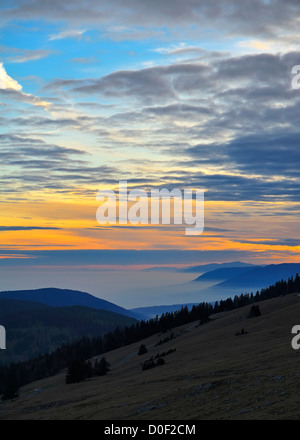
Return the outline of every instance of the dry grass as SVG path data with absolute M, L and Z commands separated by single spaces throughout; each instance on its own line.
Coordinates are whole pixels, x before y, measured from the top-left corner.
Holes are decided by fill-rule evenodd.
M 299 352 L 291 348 L 291 330 L 293 326 L 300 323 L 300 299 L 297 294 L 266 301 L 259 304 L 262 313 L 261 317 L 248 319 L 249 307 L 221 314 L 215 316 L 213 322 L 197 328 L 196 323 L 173 329 L 176 339 L 155 348 L 154 344 L 166 335 L 157 335 L 135 344 L 107 353 L 106 357 L 111 365 L 111 371 L 106 377 L 94 378 L 75 385 L 65 385 L 65 371 L 53 377 L 26 386 L 22 389 L 18 400 L 0 405 L 0 419 L 92 419 L 115 420 L 125 419 L 168 420 L 225 419 L 296 419 L 300 418 L 299 375 Z M 176 352 L 165 357 L 166 365 L 142 372 L 141 364 L 144 360 L 159 352 L 165 351 L 176 347 Z M 136 355 L 141 342 L 148 346 L 148 353 L 142 356 Z M 243 328 L 249 333 L 241 336 L 234 335 Z M 33 393 L 35 388 L 41 388 L 41 392 Z

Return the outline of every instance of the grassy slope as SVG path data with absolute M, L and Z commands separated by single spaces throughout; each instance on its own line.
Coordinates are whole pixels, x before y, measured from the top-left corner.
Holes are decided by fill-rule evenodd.
M 65 371 L 49 379 L 37 382 L 23 388 L 17 401 L 6 403 L 0 406 L 0 419 L 111 419 L 184 420 L 205 419 L 296 419 L 300 417 L 299 374 L 299 353 L 291 348 L 291 328 L 299 323 L 300 309 L 300 299 L 296 293 L 288 296 L 265 301 L 259 304 L 263 316 L 256 318 L 246 319 L 251 306 L 214 316 L 214 321 L 201 327 L 195 327 L 196 323 L 173 329 L 177 339 L 158 347 L 153 346 L 163 335 L 157 335 L 143 341 L 148 348 L 148 353 L 142 356 L 137 356 L 139 343 L 107 353 L 106 358 L 111 363 L 112 369 L 108 376 L 91 379 L 76 385 L 64 385 Z M 171 348 L 176 348 L 176 352 L 165 357 L 166 365 L 142 372 L 140 362 L 159 352 L 166 351 Z M 240 337 L 234 335 L 243 328 L 249 333 Z M 35 388 L 42 388 L 41 392 L 31 393 Z

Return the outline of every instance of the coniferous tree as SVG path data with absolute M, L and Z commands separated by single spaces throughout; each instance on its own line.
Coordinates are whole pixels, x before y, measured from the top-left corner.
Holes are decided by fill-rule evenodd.
M 85 362 L 79 361 L 74 361 L 69 367 L 67 372 L 66 379 L 66 384 L 77 383 L 78 383 L 85 380 L 88 376 L 88 370 L 89 370 L 88 366 Z
M 144 371 L 150 369 L 155 368 L 156 365 L 152 357 L 151 359 L 147 360 L 143 363 L 142 370 Z
M 165 364 L 165 360 L 161 357 L 159 357 L 156 363 L 156 366 L 161 366 Z
M 12 376 L 11 376 L 6 383 L 4 388 L 4 392 L 1 399 L 2 401 L 11 400 L 12 400 L 18 397 L 18 388 L 19 388 L 16 382 Z
M 251 308 L 250 312 L 248 316 L 250 318 L 257 317 L 261 316 L 261 312 L 259 306 L 257 305 L 253 305 Z
M 111 371 L 109 370 L 110 364 L 106 361 L 105 357 L 101 357 L 103 358 L 99 361 L 100 360 L 96 360 L 94 368 L 94 374 L 97 376 L 102 376 L 107 374 L 107 372 Z
M 148 352 L 148 351 L 145 345 L 143 344 L 142 343 L 139 349 L 138 354 L 138 355 L 142 355 Z

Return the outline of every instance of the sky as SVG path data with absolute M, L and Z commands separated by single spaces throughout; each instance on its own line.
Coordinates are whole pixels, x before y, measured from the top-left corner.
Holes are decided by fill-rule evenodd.
M 8 289 L 21 285 L 41 287 L 50 280 L 41 275 L 49 270 L 57 285 L 63 283 L 63 271 L 73 270 L 72 283 L 76 284 L 80 270 L 94 271 L 170 265 L 186 265 L 237 260 L 263 264 L 299 261 L 300 246 L 299 231 L 300 202 L 299 197 L 299 128 L 300 90 L 292 87 L 293 67 L 300 64 L 299 2 L 294 0 L 229 0 L 225 1 L 131 0 L 69 0 L 63 1 L 14 0 L 0 3 L 0 268 L 3 286 Z M 200 236 L 186 236 L 183 228 L 173 225 L 99 225 L 96 220 L 97 192 L 104 189 L 117 189 L 119 181 L 128 181 L 128 189 L 203 189 L 205 194 L 205 230 Z

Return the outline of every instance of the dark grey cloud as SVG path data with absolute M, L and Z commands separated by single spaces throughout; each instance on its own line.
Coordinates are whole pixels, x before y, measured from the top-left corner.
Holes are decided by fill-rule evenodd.
M 198 116 L 205 115 L 211 115 L 214 111 L 208 107 L 202 106 L 200 105 L 198 106 L 190 104 L 186 104 L 174 103 L 176 104 L 171 104 L 163 106 L 149 107 L 146 108 L 142 111 L 148 115 L 153 115 L 161 117 L 168 117 L 188 119 L 194 118 Z
M 22 231 L 41 230 L 59 230 L 62 228 L 54 227 L 48 227 L 30 226 L 0 226 L 0 232 L 18 231 Z
M 69 266 L 78 265 L 127 265 L 136 264 L 140 265 L 147 264 L 182 264 L 183 261 L 186 264 L 195 264 L 202 261 L 207 262 L 212 262 L 221 260 L 228 261 L 232 261 L 238 259 L 255 259 L 256 252 L 230 250 L 210 251 L 169 250 L 85 250 L 68 250 L 46 251 L 26 251 L 8 250 L 4 248 L 0 250 L 1 255 L 11 257 L 0 261 L 2 266 L 36 266 L 40 265 L 47 266 L 55 266 L 61 264 L 65 265 L 67 261 Z M 25 255 L 30 258 L 21 258 Z
M 261 174 L 267 177 L 277 176 L 288 177 L 299 177 L 300 158 L 299 143 L 299 133 L 289 133 L 285 134 L 270 134 L 251 136 L 234 140 L 227 147 L 229 157 L 237 166 L 242 172 Z
M 170 173 L 162 175 L 160 180 L 164 182 L 163 187 L 168 187 L 169 189 L 178 188 L 182 190 L 186 188 L 196 188 L 205 190 L 205 200 L 244 201 L 250 200 L 259 201 L 271 201 L 298 202 L 300 194 L 300 185 L 293 178 L 285 177 L 280 180 L 273 180 L 265 176 L 255 176 L 250 173 L 238 174 L 229 174 L 226 169 L 217 173 L 206 173 L 206 167 L 211 163 L 204 163 L 197 171 L 195 161 L 191 161 L 185 165 L 186 169 L 190 166 L 191 170 L 188 175 L 178 173 L 176 174 Z
M 0 98 L 4 98 L 4 101 L 11 100 L 19 102 L 23 102 L 29 104 L 40 106 L 45 108 L 50 106 L 50 103 L 45 99 L 41 97 L 38 97 L 34 95 L 25 93 L 20 90 L 8 89 L 0 89 Z
M 78 127 L 82 125 L 78 119 L 73 118 L 60 118 L 58 117 L 54 118 L 34 116 L 35 117 L 27 117 L 29 118 L 20 117 L 11 119 L 10 122 L 20 127 L 28 126 L 40 128 L 47 127 Z
M 165 78 L 161 75 L 155 75 L 153 69 L 144 69 L 141 71 L 130 71 L 116 72 L 92 82 L 84 86 L 74 88 L 72 91 L 83 95 L 94 94 L 102 94 L 105 96 L 113 98 L 128 97 L 137 97 L 146 102 L 152 102 L 159 97 L 161 99 L 176 99 L 177 97 Z
M 204 64 L 199 63 L 191 64 L 183 63 L 166 66 L 159 66 L 137 70 L 117 71 L 105 76 L 98 78 L 82 80 L 73 79 L 52 81 L 45 86 L 45 90 L 58 90 L 62 88 L 68 88 L 69 92 L 79 94 L 84 96 L 95 95 L 102 95 L 106 97 L 119 99 L 131 97 L 141 100 L 146 104 L 156 103 L 157 102 L 177 100 L 179 93 L 185 93 L 191 89 L 199 88 L 198 90 L 205 87 L 212 89 L 214 86 L 214 80 L 210 76 L 211 68 Z
M 268 240 L 264 239 L 258 240 L 250 240 L 252 239 L 247 240 L 239 239 L 234 241 L 238 241 L 240 243 L 244 243 L 264 245 L 273 246 L 283 246 L 296 247 L 300 246 L 300 240 L 298 239 L 287 238 L 284 238 L 280 239 Z
M 237 105 L 237 111 L 244 112 L 257 109 L 257 102 L 266 100 L 263 110 L 276 101 L 285 102 L 297 98 L 291 89 L 291 68 L 299 62 L 300 52 L 292 52 L 284 55 L 276 54 L 260 54 L 231 57 L 221 60 L 215 59 L 208 63 L 195 62 L 170 64 L 166 66 L 158 66 L 136 70 L 117 71 L 99 78 L 59 80 L 52 81 L 45 86 L 45 90 L 65 90 L 71 94 L 86 96 L 103 96 L 120 100 L 134 98 L 142 102 L 143 106 L 152 107 L 147 113 L 158 112 L 164 102 L 165 114 L 176 106 L 179 113 L 197 111 L 192 105 L 209 113 L 213 107 L 223 113 L 227 109 Z M 189 98 L 189 102 L 180 103 L 181 99 Z
M 145 29 L 152 30 L 166 27 L 177 32 L 180 26 L 180 32 L 192 32 L 194 26 L 197 31 L 205 29 L 213 24 L 216 29 L 220 29 L 228 34 L 257 35 L 272 36 L 278 34 L 278 29 L 285 28 L 292 30 L 298 28 L 299 2 L 292 0 L 274 0 L 270 1 L 260 0 L 227 0 L 221 2 L 217 0 L 188 0 L 184 1 L 178 0 L 154 0 L 150 2 L 137 0 L 116 0 L 109 2 L 102 0 L 92 0 L 88 2 L 81 0 L 70 0 L 63 2 L 56 0 L 49 2 L 42 2 L 38 0 L 16 0 L 11 4 L 6 4 L 1 10 L 2 20 L 23 19 L 23 20 L 42 19 L 55 22 L 65 22 L 70 26 L 87 24 L 96 25 L 100 28 L 115 26 L 119 24 L 140 30 Z
M 0 139 L 1 143 L 5 143 L 30 144 L 42 144 L 45 142 L 41 139 L 39 139 L 31 137 L 24 137 L 19 135 L 8 133 L 2 133 L 4 134 L 0 134 Z
M 258 133 L 254 135 L 239 137 L 227 143 L 222 144 L 202 145 L 194 146 L 185 151 L 195 159 L 192 163 L 201 165 L 212 164 L 228 166 L 232 169 L 247 176 L 252 175 L 258 175 L 265 179 L 269 179 L 276 176 L 282 177 L 282 180 L 287 179 L 291 179 L 299 177 L 300 158 L 299 145 L 299 133 Z M 295 190 L 299 182 L 295 181 Z

